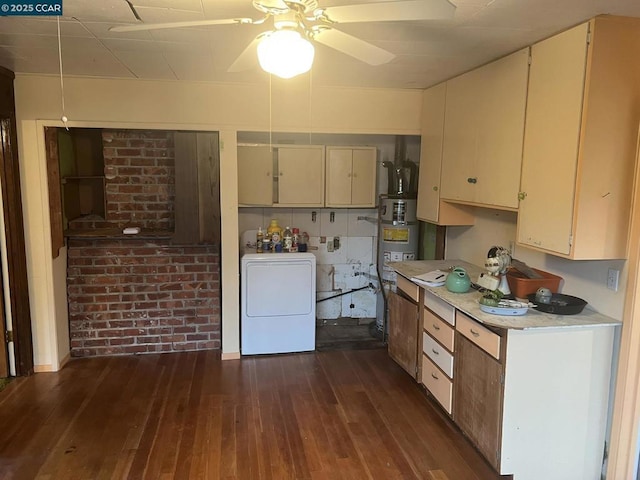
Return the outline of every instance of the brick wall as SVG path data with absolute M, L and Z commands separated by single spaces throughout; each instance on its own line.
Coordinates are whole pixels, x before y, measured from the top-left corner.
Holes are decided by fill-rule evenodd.
M 117 239 L 69 239 L 67 280 L 70 322 L 71 354 L 75 357 L 163 352 L 220 348 L 220 310 L 219 255 L 216 247 L 211 245 L 183 246 L 171 245 L 170 240 Z
M 174 231 L 175 170 L 174 141 L 173 132 L 156 130 L 117 130 L 103 129 L 102 134 L 105 171 L 105 190 L 106 210 L 104 219 L 88 217 L 82 217 L 69 223 L 69 229 L 76 229 L 139 226 L 144 229 Z

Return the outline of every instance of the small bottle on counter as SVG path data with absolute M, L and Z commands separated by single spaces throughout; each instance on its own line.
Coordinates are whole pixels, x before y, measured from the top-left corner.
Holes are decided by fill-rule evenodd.
M 281 251 L 282 243 L 281 245 L 282 238 L 282 230 L 278 223 L 276 219 L 272 219 L 269 226 L 267 230 L 267 236 L 270 238 L 273 251 L 278 251 L 277 245 L 280 245 L 279 251 Z
M 283 244 L 283 251 L 286 252 L 291 252 L 291 250 L 293 239 L 293 235 L 291 230 L 289 226 L 286 226 L 284 231 L 283 232 L 282 236 Z
M 257 234 L 256 241 L 256 253 L 263 253 L 263 246 L 264 234 L 262 230 L 262 227 L 259 227 Z
M 298 252 L 299 234 L 299 229 L 294 227 L 292 230 L 292 245 L 290 251 L 291 252 Z

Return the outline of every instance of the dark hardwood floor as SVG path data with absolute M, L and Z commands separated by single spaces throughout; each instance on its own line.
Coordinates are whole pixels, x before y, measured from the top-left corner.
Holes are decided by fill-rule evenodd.
M 72 360 L 61 372 L 39 374 L 14 380 L 0 395 L 0 478 L 26 479 L 275 479 L 372 479 L 491 480 L 500 478 L 425 396 L 419 386 L 390 359 L 384 349 L 326 351 L 313 353 L 254 357 L 222 362 L 216 351 Z

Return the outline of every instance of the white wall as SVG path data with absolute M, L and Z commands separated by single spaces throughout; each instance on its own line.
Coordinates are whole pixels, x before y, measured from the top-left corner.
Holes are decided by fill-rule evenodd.
M 513 257 L 525 262 L 531 266 L 560 276 L 565 280 L 561 284 L 561 292 L 582 298 L 589 303 L 589 308 L 616 319 L 622 320 L 627 273 L 625 260 L 580 261 L 570 260 L 545 254 L 524 247 L 514 246 Z M 446 259 L 461 259 L 477 265 L 483 265 L 489 248 L 495 244 L 509 248 L 515 242 L 517 213 L 485 209 L 476 209 L 476 222 L 474 226 L 466 227 L 447 227 Z M 606 288 L 607 271 L 610 267 L 621 271 L 618 291 L 614 292 Z
M 239 325 L 238 238 L 236 140 L 238 131 L 266 131 L 389 134 L 419 135 L 421 92 L 417 90 L 359 89 L 314 87 L 310 95 L 308 77 L 302 76 L 288 81 L 273 79 L 270 93 L 268 85 L 241 85 L 67 77 L 65 81 L 65 113 L 72 127 L 147 128 L 219 131 L 221 144 L 222 286 L 222 349 L 224 358 L 233 358 L 239 354 Z M 39 370 L 56 369 L 66 354 L 58 336 L 68 321 L 59 305 L 59 285 L 66 282 L 62 269 L 54 267 L 51 257 L 46 164 L 43 129 L 44 125 L 61 126 L 60 85 L 58 76 L 17 75 L 15 80 L 16 114 L 18 122 L 19 149 L 24 208 L 27 261 L 34 340 L 34 363 Z

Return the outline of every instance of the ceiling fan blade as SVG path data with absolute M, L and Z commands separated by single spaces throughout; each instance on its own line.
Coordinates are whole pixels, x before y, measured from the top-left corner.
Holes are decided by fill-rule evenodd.
M 396 56 L 385 50 L 351 35 L 332 28 L 319 30 L 312 38 L 318 42 L 355 58 L 371 65 L 379 65 L 390 62 Z
M 227 72 L 239 72 L 249 70 L 257 66 L 257 48 L 258 44 L 265 34 L 269 33 L 271 32 L 265 32 L 257 36 L 243 51 L 236 59 L 232 65 L 228 68 Z
M 250 18 L 235 18 L 233 19 L 225 19 L 209 20 L 191 21 L 175 22 L 151 24 L 140 24 L 121 26 L 117 26 L 109 28 L 109 31 L 118 32 L 143 31 L 151 30 L 201 26 L 233 24 L 253 24 L 254 20 Z
M 447 0 L 404 0 L 400 1 L 393 1 L 329 7 L 324 9 L 324 13 L 329 19 L 338 23 L 345 23 L 391 21 L 430 20 L 449 19 L 453 17 L 456 7 Z

